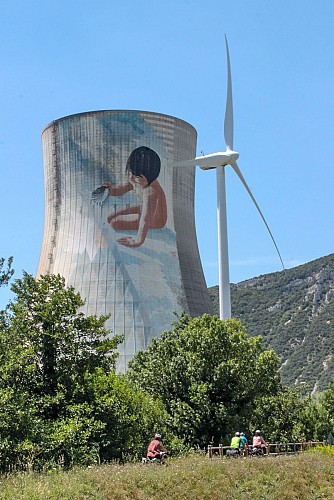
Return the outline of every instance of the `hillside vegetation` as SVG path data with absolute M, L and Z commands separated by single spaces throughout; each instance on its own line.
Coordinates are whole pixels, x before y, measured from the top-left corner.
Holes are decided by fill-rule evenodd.
M 267 348 L 273 348 L 279 356 L 281 363 L 280 370 L 283 382 L 288 385 L 303 387 L 308 392 L 323 390 L 334 377 L 334 253 L 303 265 L 290 269 L 253 278 L 231 286 L 232 316 L 241 320 L 250 336 L 261 335 Z M 218 286 L 209 289 L 215 313 L 219 315 L 218 294 Z

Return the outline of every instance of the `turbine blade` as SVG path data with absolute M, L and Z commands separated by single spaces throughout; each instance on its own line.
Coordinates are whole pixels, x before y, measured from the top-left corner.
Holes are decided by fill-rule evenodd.
M 233 110 L 232 89 L 231 70 L 229 52 L 228 44 L 226 34 L 225 36 L 226 47 L 227 59 L 227 73 L 228 71 L 227 80 L 227 92 L 226 105 L 224 125 L 224 136 L 227 150 L 233 150 L 233 131 L 234 127 Z
M 234 170 L 243 184 L 255 205 L 268 231 L 273 242 L 280 260 L 282 265 L 282 268 L 285 269 L 283 261 L 277 245 L 272 233 L 266 220 L 255 198 L 252 193 L 241 172 L 236 162 L 231 163 L 231 164 Z

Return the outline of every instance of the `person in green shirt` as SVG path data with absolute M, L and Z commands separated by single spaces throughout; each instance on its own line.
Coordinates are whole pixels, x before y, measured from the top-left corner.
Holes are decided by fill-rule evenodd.
M 237 449 L 239 452 L 241 439 L 240 437 L 240 433 L 238 432 L 236 432 L 231 441 L 230 448 L 235 449 Z

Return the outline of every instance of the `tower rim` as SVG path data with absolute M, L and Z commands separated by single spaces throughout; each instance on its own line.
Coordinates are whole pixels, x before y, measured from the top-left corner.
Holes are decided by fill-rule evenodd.
M 102 109 L 100 110 L 89 111 L 70 114 L 53 120 L 43 127 L 41 135 L 49 128 L 62 121 L 67 119 L 86 115 L 90 115 L 106 113 L 140 113 L 146 115 L 154 115 L 171 119 L 175 120 L 186 125 L 190 128 L 193 129 L 197 137 L 197 130 L 192 124 L 187 121 L 169 114 L 151 111 L 135 109 Z

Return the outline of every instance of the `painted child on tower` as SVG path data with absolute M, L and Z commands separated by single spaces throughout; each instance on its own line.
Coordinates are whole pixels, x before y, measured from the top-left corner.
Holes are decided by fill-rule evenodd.
M 145 146 L 140 146 L 131 152 L 126 165 L 126 171 L 128 174 L 128 182 L 122 185 L 114 185 L 108 182 L 102 184 L 109 189 L 109 196 L 120 196 L 128 192 L 132 191 L 136 194 L 138 202 L 125 208 L 117 210 L 109 215 L 107 220 L 111 227 L 116 230 L 132 230 L 137 231 L 136 236 L 128 236 L 117 239 L 118 243 L 130 247 L 138 247 L 143 244 L 147 235 L 149 229 L 159 229 L 165 226 L 167 219 L 167 209 L 165 193 L 157 180 L 161 166 L 160 158 L 156 152 Z

